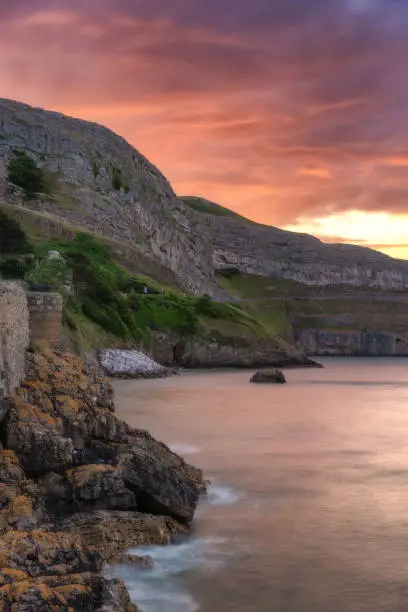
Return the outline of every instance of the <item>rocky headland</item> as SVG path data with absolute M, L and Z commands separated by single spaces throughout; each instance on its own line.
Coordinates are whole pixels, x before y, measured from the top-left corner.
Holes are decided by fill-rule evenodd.
M 22 612 L 71 611 L 137 612 L 137 606 L 131 602 L 123 582 L 104 578 L 102 571 L 105 563 L 122 559 L 127 549 L 142 544 L 167 544 L 175 534 L 188 532 L 204 484 L 202 472 L 189 464 L 143 430 L 133 429 L 114 415 L 113 389 L 97 368 L 68 353 L 46 350 L 41 354 L 28 351 L 25 378 L 17 393 L 0 404 L 0 609 L 6 612 L 17 610 Z

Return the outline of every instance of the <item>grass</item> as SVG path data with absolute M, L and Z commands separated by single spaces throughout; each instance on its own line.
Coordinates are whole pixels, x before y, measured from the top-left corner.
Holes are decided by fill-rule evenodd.
M 197 212 L 213 215 L 215 216 L 230 217 L 245 219 L 245 221 L 251 222 L 240 215 L 229 209 L 200 197 L 186 196 L 184 197 L 178 198 L 187 206 Z
M 287 300 L 288 313 L 298 329 L 324 329 L 340 331 L 390 331 L 404 334 L 408 328 L 408 310 L 405 302 L 371 300 L 363 295 L 358 299 L 339 299 L 317 300 Z
M 226 290 L 234 295 L 244 298 L 260 299 L 272 297 L 284 296 L 284 297 L 295 294 L 302 294 L 307 290 L 311 289 L 295 281 L 257 275 L 241 273 L 237 270 L 232 269 L 228 269 L 224 271 L 218 270 L 217 275 L 217 279 Z
M 70 343 L 76 347 L 106 346 L 117 340 L 130 344 L 151 348 L 154 332 L 162 332 L 183 337 L 199 337 L 213 332 L 226 340 L 239 337 L 243 338 L 264 339 L 270 336 L 268 328 L 251 313 L 231 304 L 214 301 L 207 297 L 197 297 L 186 295 L 164 286 L 147 277 L 140 277 L 130 273 L 116 261 L 105 243 L 88 234 L 78 232 L 73 240 L 57 239 L 35 241 L 35 259 L 45 262 L 48 251 L 59 251 L 64 258 L 75 292 L 65 296 L 64 323 Z M 143 293 L 146 286 L 149 293 Z
M 40 248 L 43 244 L 62 241 L 66 242 L 75 238 L 77 234 L 82 232 L 92 237 L 92 233 L 83 230 L 78 226 L 65 222 L 49 213 L 40 212 L 16 205 L 9 204 L 0 200 L 0 210 L 12 215 L 19 222 L 34 246 Z M 98 240 L 108 248 L 114 261 L 121 267 L 130 273 L 137 274 L 140 278 L 154 282 L 169 289 L 177 289 L 177 285 L 170 271 L 136 249 L 107 238 L 98 238 Z

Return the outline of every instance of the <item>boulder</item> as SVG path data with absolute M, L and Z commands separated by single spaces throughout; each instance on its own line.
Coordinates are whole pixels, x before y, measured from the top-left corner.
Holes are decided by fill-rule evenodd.
M 188 464 L 166 446 L 145 433 L 145 435 L 134 436 L 133 445 L 122 448 L 118 466 L 128 487 L 135 491 L 139 510 L 153 514 L 170 516 L 183 522 L 190 522 L 193 518 L 201 490 L 203 476 L 201 471 Z
M 259 371 L 253 375 L 250 381 L 252 383 L 263 383 L 282 384 L 287 383 L 284 374 L 280 370 L 273 368 L 268 368 Z
M 43 530 L 34 530 L 30 532 L 8 531 L 2 537 L 2 546 L 0 558 L 0 570 L 6 568 L 23 571 L 31 578 L 47 576 L 63 576 L 69 574 L 76 574 L 84 572 L 95 572 L 101 570 L 101 559 L 85 545 L 83 541 L 75 535 L 61 532 L 47 532 Z
M 90 365 L 86 365 L 79 359 L 68 353 L 57 353 L 49 356 L 29 354 L 27 367 L 28 373 L 22 392 L 27 402 L 41 408 L 41 412 L 61 420 L 64 434 L 72 439 L 75 449 L 83 449 L 92 438 L 107 442 L 126 443 L 130 429 L 128 425 L 116 418 L 114 414 L 113 393 L 112 387 L 98 369 Z
M 99 351 L 99 359 L 101 365 L 109 376 L 128 379 L 137 378 L 162 378 L 172 375 L 172 370 L 162 366 L 140 351 L 132 350 L 108 349 Z
M 36 527 L 43 514 L 43 501 L 38 487 L 35 482 L 27 479 L 22 469 L 18 458 L 13 451 L 0 450 L 0 531 L 8 528 L 12 528 L 24 530 Z
M 129 490 L 125 485 L 122 473 L 117 469 L 108 465 L 88 465 L 69 470 L 66 475 L 72 487 L 73 501 L 74 507 L 76 512 L 110 509 L 123 510 L 135 510 L 137 507 L 136 497 L 133 491 Z
M 117 560 L 121 564 L 125 564 L 134 566 L 139 569 L 144 570 L 149 570 L 154 568 L 155 564 L 153 558 L 147 555 L 140 556 L 131 554 L 124 554 Z
M 7 423 L 7 445 L 9 449 L 14 451 L 19 458 L 24 471 L 29 475 L 40 475 L 50 471 L 57 471 L 72 464 L 74 449 L 72 439 L 64 436 L 62 420 L 43 412 L 38 408 L 16 398 L 10 401 L 10 408 Z
M 107 580 L 103 581 L 101 592 L 101 597 L 103 604 L 98 610 L 98 612 L 141 612 L 139 608 L 131 602 L 129 594 L 123 582 L 117 579 Z
M 68 518 L 58 522 L 58 529 L 80 536 L 85 545 L 91 548 L 95 548 L 105 562 L 112 562 L 118 560 L 125 550 L 138 546 L 169 544 L 174 536 L 178 534 L 183 534 L 188 531 L 188 527 L 167 516 L 155 516 L 139 512 L 109 511 L 94 511 L 96 512 L 77 513 Z M 53 525 L 49 529 L 56 529 Z
M 40 479 L 39 484 L 49 516 L 57 516 L 62 517 L 70 515 L 76 512 L 92 512 L 98 510 L 135 510 L 137 506 L 135 493 L 126 487 L 122 475 L 119 470 L 109 465 L 98 464 L 94 465 L 86 465 L 70 469 L 63 474 L 51 473 Z
M 131 603 L 129 595 L 123 582 L 119 580 L 106 578 L 98 574 L 90 573 L 43 576 L 36 578 L 32 578 L 24 571 L 7 568 L 2 568 L 0 572 L 0 609 L 5 611 L 36 612 L 87 612 L 94 610 L 100 612 L 140 612 L 136 606 Z

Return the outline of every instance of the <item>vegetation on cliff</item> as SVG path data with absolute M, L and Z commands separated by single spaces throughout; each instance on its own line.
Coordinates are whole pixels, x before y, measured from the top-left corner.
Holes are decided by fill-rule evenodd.
M 47 180 L 44 172 L 36 163 L 33 158 L 28 155 L 25 151 L 20 150 L 16 150 L 8 163 L 8 180 L 13 184 L 25 190 L 26 197 L 33 197 L 37 193 L 42 193 L 48 190 Z
M 76 232 L 71 240 L 43 235 L 31 237 L 17 221 L 3 212 L 3 216 L 14 224 L 16 236 L 21 238 L 20 242 L 31 255 L 28 259 L 18 256 L 13 258 L 13 265 L 8 264 L 11 277 L 25 278 L 29 286 L 44 286 L 64 293 L 64 322 L 69 337 L 73 339 L 84 336 L 85 343 L 92 345 L 107 345 L 117 340 L 151 349 L 154 333 L 165 333 L 184 338 L 206 336 L 224 344 L 237 342 L 241 338 L 254 340 L 273 338 L 273 330 L 259 321 L 254 313 L 247 312 L 237 305 L 213 300 L 207 296 L 196 297 L 183 293 L 145 276 L 137 276 L 131 273 L 115 259 L 107 243 L 87 233 Z M 56 251 L 62 255 L 60 259 L 48 258 L 49 251 Z

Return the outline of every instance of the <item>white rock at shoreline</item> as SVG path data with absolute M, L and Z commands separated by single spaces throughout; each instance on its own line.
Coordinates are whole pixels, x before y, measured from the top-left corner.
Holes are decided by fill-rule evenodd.
M 101 365 L 109 376 L 120 378 L 159 378 L 171 375 L 171 370 L 159 364 L 143 353 L 135 350 L 106 349 L 99 352 L 99 360 Z

